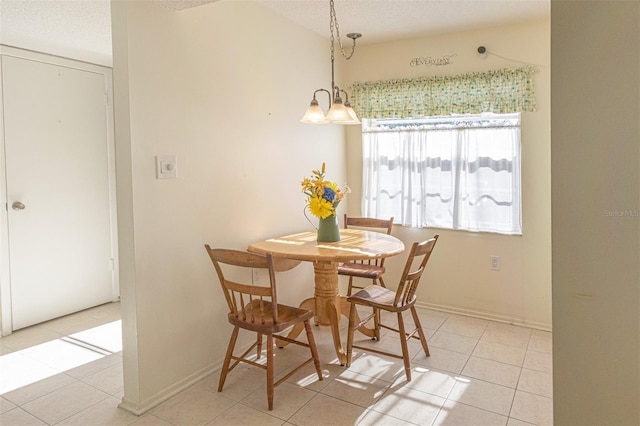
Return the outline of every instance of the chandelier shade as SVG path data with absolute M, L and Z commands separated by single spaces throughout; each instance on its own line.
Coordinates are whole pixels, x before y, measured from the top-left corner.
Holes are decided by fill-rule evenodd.
M 300 122 L 304 123 L 313 124 L 323 124 L 329 122 L 325 116 L 324 112 L 320 106 L 315 98 L 314 98 L 311 103 Z

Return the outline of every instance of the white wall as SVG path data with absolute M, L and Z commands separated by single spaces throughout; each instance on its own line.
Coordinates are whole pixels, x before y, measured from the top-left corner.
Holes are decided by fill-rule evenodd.
M 522 63 L 502 59 L 491 54 L 483 61 L 477 53 L 477 46 L 484 45 L 487 50 L 503 57 L 532 64 L 539 70 L 534 75 L 538 111 L 522 114 L 522 146 L 523 236 L 514 236 L 435 229 L 413 229 L 396 226 L 393 234 L 404 240 L 407 246 L 414 241 L 428 238 L 437 232 L 441 236 L 418 294 L 420 304 L 442 309 L 546 329 L 551 329 L 550 128 L 550 25 L 548 19 L 520 25 L 448 34 L 436 37 L 419 38 L 382 44 L 360 46 L 354 56 L 344 68 L 349 83 L 437 75 L 452 75 L 496 69 L 521 67 Z M 360 215 L 362 169 L 361 135 L 359 129 L 348 129 L 348 181 L 354 192 L 349 201 L 349 214 Z M 440 58 L 454 54 L 448 66 L 410 66 L 411 60 L 417 57 Z M 404 260 L 402 255 L 387 260 L 389 277 L 399 277 Z M 501 256 L 501 271 L 490 271 L 490 255 Z
M 598 2 L 588 1 L 554 2 L 552 6 L 552 103 L 553 309 L 554 423 L 559 425 L 640 425 L 640 225 L 640 172 L 640 3 L 623 1 Z
M 254 2 L 219 2 L 179 12 L 172 12 L 147 1 L 125 2 L 115 1 L 112 5 L 117 158 L 121 255 L 122 312 L 124 332 L 125 408 L 140 413 L 220 365 L 232 327 L 226 321 L 226 305 L 203 244 L 243 249 L 251 242 L 311 228 L 303 215 L 304 200 L 299 183 L 325 161 L 329 178 L 344 183 L 346 170 L 343 129 L 335 125 L 309 126 L 298 122 L 311 100 L 313 90 L 331 82 L 327 40 L 293 25 Z M 281 275 L 281 302 L 296 304 L 313 293 L 312 265 L 306 264 Z M 179 163 L 177 180 L 155 180 L 155 155 L 176 154 Z

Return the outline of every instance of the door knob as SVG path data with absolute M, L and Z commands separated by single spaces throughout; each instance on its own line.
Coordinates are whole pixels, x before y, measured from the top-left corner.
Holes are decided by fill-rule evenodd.
M 25 209 L 25 205 L 21 202 L 17 201 L 12 204 L 12 209 L 18 211 Z

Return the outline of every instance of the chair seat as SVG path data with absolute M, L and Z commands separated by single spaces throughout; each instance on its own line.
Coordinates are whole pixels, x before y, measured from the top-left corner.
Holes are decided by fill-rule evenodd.
M 343 264 L 338 267 L 338 275 L 347 275 L 365 278 L 378 279 L 385 271 L 385 267 L 373 264 L 369 264 L 355 263 L 351 262 Z
M 295 307 L 278 304 L 278 324 L 273 324 L 273 303 L 264 300 L 261 305 L 260 300 L 254 300 L 245 305 L 246 318 L 243 318 L 243 313 L 240 311 L 236 313 L 228 313 L 228 319 L 231 324 L 240 326 L 247 329 L 267 334 L 276 333 L 283 331 L 299 322 L 313 318 L 313 312 Z M 255 311 L 255 315 L 250 315 Z
M 410 308 L 415 300 L 415 296 L 407 303 L 403 306 L 394 306 L 394 300 L 396 296 L 396 291 L 376 285 L 371 285 L 354 294 L 346 299 L 350 302 L 366 305 L 391 311 L 403 311 Z

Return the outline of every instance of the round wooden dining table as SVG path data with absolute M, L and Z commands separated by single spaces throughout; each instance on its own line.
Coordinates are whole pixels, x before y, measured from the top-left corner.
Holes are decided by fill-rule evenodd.
M 382 233 L 349 228 L 340 230 L 340 242 L 317 242 L 317 232 L 304 232 L 270 239 L 254 243 L 248 247 L 248 251 L 262 254 L 271 253 L 274 258 L 282 258 L 300 261 L 308 261 L 313 263 L 315 288 L 314 297 L 304 300 L 299 307 L 314 311 L 316 324 L 331 326 L 334 345 L 340 363 L 344 365 L 346 361 L 346 355 L 342 346 L 339 331 L 340 314 L 349 315 L 349 303 L 344 296 L 339 295 L 338 265 L 343 262 L 389 257 L 402 253 L 405 247 L 402 241 L 390 235 Z M 369 336 L 374 337 L 373 330 L 362 326 L 359 331 Z M 302 331 L 302 327 L 296 327 L 289 333 L 290 338 L 296 336 Z

